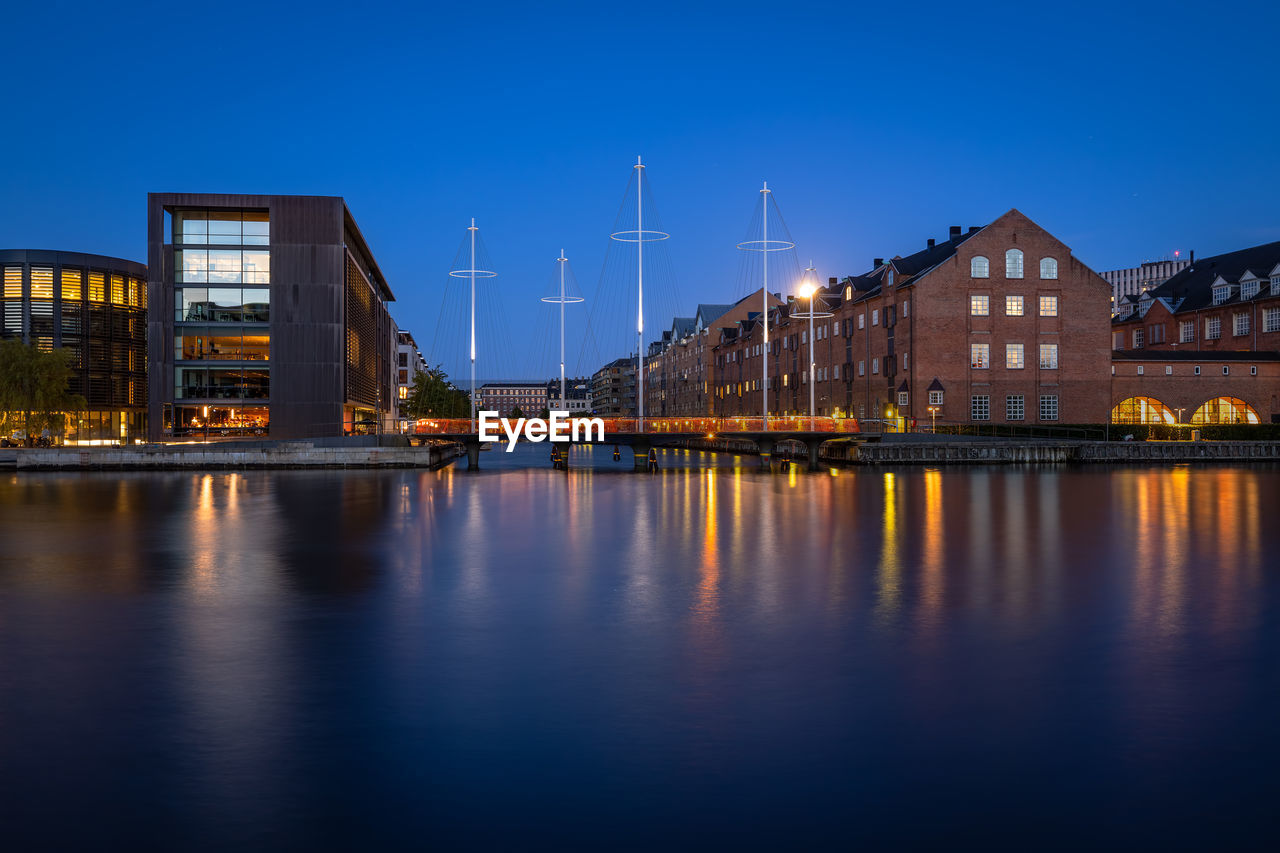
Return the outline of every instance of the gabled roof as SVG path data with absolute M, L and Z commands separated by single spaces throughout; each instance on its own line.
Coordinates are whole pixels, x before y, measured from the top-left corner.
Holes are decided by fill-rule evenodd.
M 954 255 L 959 245 L 978 233 L 987 226 L 982 226 L 956 236 L 945 241 L 938 242 L 933 246 L 907 256 L 893 258 L 890 262 L 901 276 L 914 276 L 931 269 Z
M 671 332 L 672 337 L 677 340 L 693 333 L 696 325 L 696 318 L 692 317 L 675 317 L 673 321 Z
M 1153 296 L 1165 298 L 1178 306 L 1178 312 L 1186 312 L 1212 306 L 1212 290 L 1216 283 L 1237 284 L 1243 275 L 1251 270 L 1280 268 L 1280 242 L 1273 242 L 1216 256 L 1201 258 L 1151 291 Z M 1239 301 L 1238 288 L 1224 305 Z

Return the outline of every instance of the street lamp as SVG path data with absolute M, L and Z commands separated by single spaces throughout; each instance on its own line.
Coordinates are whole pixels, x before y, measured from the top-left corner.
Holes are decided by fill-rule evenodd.
M 808 312 L 791 312 L 791 317 L 809 320 L 808 338 L 809 342 L 809 361 L 808 376 L 810 396 L 809 431 L 815 431 L 816 386 L 815 375 L 814 334 L 814 318 L 830 318 L 834 313 L 817 309 L 815 299 L 820 288 L 816 279 L 815 270 L 812 263 L 806 269 L 798 290 L 798 296 L 809 301 Z
M 207 405 L 203 407 L 204 433 L 205 433 L 204 438 L 205 443 L 207 443 L 208 437 L 208 428 L 209 408 Z
M 938 411 L 938 406 L 929 406 L 928 409 L 932 419 L 931 430 L 932 433 L 936 434 L 936 419 Z

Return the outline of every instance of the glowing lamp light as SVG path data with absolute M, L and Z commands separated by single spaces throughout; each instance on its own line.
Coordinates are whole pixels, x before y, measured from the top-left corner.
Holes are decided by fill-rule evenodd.
M 816 285 L 811 280 L 807 280 L 801 284 L 798 291 L 799 296 L 803 299 L 811 299 L 818 289 Z

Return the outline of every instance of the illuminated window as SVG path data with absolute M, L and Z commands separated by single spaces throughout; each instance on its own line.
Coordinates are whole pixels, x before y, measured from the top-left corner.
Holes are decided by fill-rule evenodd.
M 1256 411 L 1242 399 L 1223 396 L 1207 401 L 1192 415 L 1191 424 L 1260 424 L 1260 419 Z
M 1023 254 L 1021 250 L 1015 249 L 1011 249 L 1006 252 L 1006 278 L 1013 279 L 1020 279 L 1024 277 L 1023 266 Z
M 89 298 L 91 302 L 98 303 L 105 303 L 106 299 L 106 289 L 105 276 L 101 273 L 90 272 L 88 275 L 89 285 Z
M 408 393 L 408 387 L 403 385 L 399 387 L 399 398 L 402 400 L 407 399 Z
M 1132 397 L 1122 401 L 1112 410 L 1110 422 L 1120 424 L 1173 424 L 1177 422 L 1174 412 L 1157 399 L 1149 397 Z
M 82 273 L 78 270 L 63 269 L 61 273 L 61 298 L 63 302 L 79 302 L 82 297 Z
M 53 301 L 54 282 L 53 269 L 44 267 L 32 267 L 30 273 L 31 300 Z
M 23 271 L 22 267 L 6 267 L 4 270 L 4 298 L 7 300 L 21 300 L 23 297 Z
M 1020 295 L 1006 295 L 1006 316 L 1024 316 L 1024 298 Z
M 1024 345 L 1021 343 L 1011 343 L 1006 345 L 1006 369 L 1024 369 Z
M 990 362 L 990 345 L 986 343 L 973 343 L 971 346 L 971 367 L 974 369 L 988 369 Z
M 970 310 L 971 316 L 988 316 L 990 299 L 989 295 L 980 295 L 974 294 L 970 296 Z
M 1040 262 L 1040 279 L 1058 279 L 1058 262 L 1053 258 L 1042 258 Z
M 112 275 L 110 281 L 110 301 L 114 304 L 123 306 L 128 304 L 128 299 L 126 289 L 126 279 L 121 276 Z
M 845 287 L 845 295 L 844 297 L 845 301 L 851 301 L 853 294 L 853 289 L 851 285 Z
M 1058 297 L 1055 295 L 1041 295 L 1039 298 L 1039 315 L 1042 317 L 1053 317 L 1058 315 Z
M 1057 369 L 1058 365 L 1058 348 L 1057 344 L 1039 344 L 1039 365 L 1041 369 Z
M 983 256 L 975 256 L 971 261 L 971 278 L 989 278 L 989 260 Z

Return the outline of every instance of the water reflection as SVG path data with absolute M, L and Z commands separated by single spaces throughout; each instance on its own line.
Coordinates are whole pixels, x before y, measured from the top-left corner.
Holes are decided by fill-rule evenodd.
M 569 473 L 501 458 L 488 471 L 318 472 L 20 476 L 0 480 L 0 751 L 5 799 L 34 822 L 62 798 L 85 803 L 89 824 L 127 833 L 127 799 L 140 793 L 165 807 L 160 823 L 179 840 L 254 841 L 282 831 L 321 844 L 351 828 L 321 806 L 341 799 L 377 839 L 520 846 L 507 827 L 551 824 L 579 843 L 643 802 L 652 826 L 637 829 L 636 844 L 654 846 L 676 825 L 691 839 L 748 847 L 787 812 L 816 815 L 805 830 L 786 822 L 791 844 L 821 847 L 854 814 L 863 837 L 917 841 L 911 791 L 948 790 L 929 825 L 959 832 L 992 796 L 1012 815 L 1056 794 L 1082 804 L 1082 826 L 1120 801 L 1137 817 L 1192 798 L 1192 778 L 1215 762 L 1280 758 L 1266 718 L 1277 688 L 1264 676 L 1280 642 L 1275 617 L 1280 582 L 1266 559 L 1276 548 L 1280 474 L 1270 468 L 1078 469 L 922 469 L 761 472 L 755 461 L 671 452 L 652 476 L 613 471 L 609 451 L 573 450 Z M 1214 794 L 1214 809 L 1248 826 L 1247 765 Z M 122 762 L 134 768 L 134 792 L 111 793 Z M 734 825 L 707 817 L 746 809 L 753 817 Z M 50 763 L 76 768 L 64 779 L 41 772 Z M 85 840 L 69 824 L 63 841 Z

